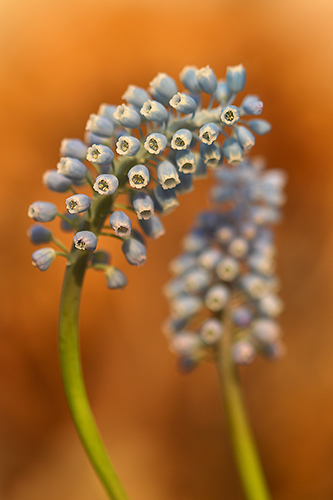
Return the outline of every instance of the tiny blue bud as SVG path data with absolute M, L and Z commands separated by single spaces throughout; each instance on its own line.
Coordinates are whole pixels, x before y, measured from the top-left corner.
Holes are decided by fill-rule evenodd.
M 69 157 L 76 158 L 80 160 L 85 160 L 87 150 L 87 146 L 81 140 L 77 139 L 68 139 L 66 138 L 61 141 L 60 152 L 60 156 L 64 157 L 68 156 Z
M 136 193 L 133 199 L 133 206 L 139 220 L 141 219 L 146 220 L 150 219 L 154 214 L 154 205 L 153 201 L 149 195 L 145 193 Z
M 146 253 L 146 248 L 141 242 L 134 238 L 129 238 L 124 242 L 122 246 L 122 250 L 129 264 L 139 266 L 145 263 L 147 258 Z
M 155 186 L 153 193 L 157 203 L 154 203 L 156 210 L 160 209 L 164 213 L 168 213 L 179 205 L 175 191 L 171 189 L 166 190 L 162 188 L 163 187 L 159 184 Z
M 204 92 L 208 94 L 212 94 L 216 91 L 217 87 L 217 80 L 215 75 L 212 69 L 208 66 L 206 66 L 196 71 L 196 75 L 198 80 L 198 83 L 200 87 Z
M 137 189 L 141 189 L 147 186 L 149 182 L 150 178 L 149 170 L 148 169 L 145 165 L 139 164 L 140 165 L 136 165 L 130 169 L 127 175 L 128 175 L 129 183 L 131 187 Z
M 87 195 L 83 194 L 76 194 L 66 199 L 66 207 L 67 211 L 71 214 L 84 212 L 89 209 L 91 205 L 91 201 L 89 197 Z
M 32 265 L 36 267 L 40 270 L 42 271 L 46 271 L 50 266 L 52 262 L 56 256 L 56 251 L 52 248 L 41 248 L 43 249 L 36 250 L 32 255 Z
M 255 142 L 255 138 L 253 135 L 246 127 L 242 126 L 236 126 L 236 136 L 238 141 L 241 145 L 243 147 L 244 151 L 248 151 L 254 146 Z
M 111 137 L 114 131 L 114 124 L 107 118 L 100 116 L 96 114 L 91 114 L 86 124 L 85 130 L 87 130 L 98 136 L 107 137 Z
M 239 307 L 235 308 L 232 312 L 232 319 L 235 325 L 240 327 L 245 328 L 251 325 L 253 318 L 253 314 L 249 308 L 242 306 L 244 307 Z
M 218 137 L 220 131 L 218 127 L 215 123 L 208 123 L 199 129 L 199 137 L 202 142 L 208 145 L 210 145 L 214 142 L 215 142 Z
M 113 266 L 109 266 L 105 271 L 105 275 L 107 282 L 107 287 L 110 289 L 120 289 L 124 288 L 127 284 L 127 279 L 124 273 L 118 269 Z
M 94 144 L 90 147 L 89 147 L 87 152 L 86 159 L 92 163 L 94 164 L 101 165 L 110 165 L 114 158 L 114 154 L 112 150 L 107 146 L 100 144 Z
M 133 85 L 129 85 L 127 89 L 123 95 L 122 94 L 122 99 L 126 100 L 128 103 L 136 107 L 137 108 L 141 108 L 145 101 L 149 100 L 149 96 L 145 89 Z
M 228 126 L 234 125 L 240 118 L 240 111 L 237 107 L 233 105 L 230 105 L 223 108 L 222 109 L 220 118 L 223 123 Z
M 171 148 L 174 149 L 179 150 L 183 150 L 187 149 L 190 145 L 192 140 L 192 134 L 190 130 L 186 129 L 178 129 L 174 134 L 171 140 Z
M 37 201 L 30 205 L 28 211 L 28 216 L 34 220 L 38 222 L 47 222 L 51 221 L 55 218 L 57 211 L 57 207 L 53 203 Z
M 42 179 L 44 185 L 49 189 L 56 192 L 66 192 L 70 188 L 71 184 L 71 179 L 68 178 L 59 173 L 57 170 L 53 169 L 54 170 L 48 170 L 44 172 Z
M 193 113 L 196 111 L 197 105 L 195 100 L 187 94 L 178 92 L 179 93 L 175 94 L 169 102 L 170 106 L 182 113 L 187 114 Z
M 229 282 L 233 281 L 238 275 L 240 271 L 240 267 L 237 260 L 232 257 L 226 257 L 221 259 L 216 268 L 216 273 L 219 278 L 224 281 Z
M 67 220 L 64 220 L 62 217 L 60 220 L 60 227 L 62 231 L 67 232 L 72 232 L 76 230 L 68 221 L 70 221 L 75 224 L 75 228 L 80 220 L 80 216 L 77 214 L 70 214 L 67 212 L 63 214 Z
M 92 252 L 96 249 L 97 243 L 97 238 L 95 234 L 93 232 L 89 231 L 78 231 L 73 238 L 74 245 L 76 249 L 82 250 L 86 250 L 90 252 Z
M 172 96 L 177 93 L 178 89 L 176 83 L 173 78 L 164 73 L 159 73 L 149 84 L 149 90 L 156 99 L 155 95 L 159 98 L 157 99 L 165 102 L 163 103 L 168 103 Z
M 98 115 L 106 118 L 110 121 L 115 125 L 120 125 L 118 121 L 114 118 L 114 114 L 117 108 L 117 106 L 104 103 L 99 106 L 98 113 Z
M 263 343 L 267 343 L 276 342 L 280 337 L 281 333 L 279 325 L 273 320 L 264 318 L 259 319 L 255 320 L 252 326 L 252 333 L 256 339 Z
M 166 159 L 158 164 L 157 169 L 157 179 L 163 189 L 173 189 L 176 185 L 180 183 L 178 172 L 173 164 Z
M 167 145 L 167 139 L 165 135 L 158 133 L 153 133 L 149 135 L 148 135 L 144 143 L 144 147 L 150 154 L 154 154 L 158 155 L 159 154 L 164 150 Z
M 231 91 L 226 82 L 224 81 L 219 81 L 215 93 L 215 97 L 218 102 L 222 104 L 225 104 L 229 99 L 231 95 Z
M 258 96 L 254 95 L 247 95 L 243 100 L 241 104 L 241 107 L 245 114 L 258 115 L 262 113 L 263 106 L 263 102 L 259 100 Z
M 37 245 L 43 243 L 47 243 L 51 241 L 52 239 L 52 233 L 48 229 L 43 226 L 36 224 L 35 224 L 28 229 L 27 234 L 32 244 Z
M 118 138 L 118 140 L 116 144 L 116 150 L 119 155 L 125 155 L 131 157 L 135 155 L 140 149 L 141 145 L 140 141 L 135 137 L 127 135 L 123 135 Z
M 255 119 L 248 121 L 247 124 L 251 130 L 255 133 L 259 135 L 263 135 L 269 132 L 270 132 L 271 128 L 272 128 L 271 124 L 267 121 L 262 119 Z
M 163 225 L 160 219 L 156 216 L 153 216 L 147 220 L 141 219 L 139 222 L 142 229 L 147 236 L 153 239 L 157 239 L 165 234 L 165 230 Z
M 210 145 L 209 145 L 202 143 L 201 144 L 199 149 L 202 160 L 206 165 L 208 167 L 212 168 L 216 168 L 217 166 L 220 162 L 222 158 L 222 154 L 220 146 L 214 143 Z
M 245 85 L 246 77 L 246 72 L 244 67 L 241 63 L 240 65 L 229 67 L 227 67 L 226 80 L 227 84 L 231 91 L 236 93 L 242 91 Z
M 141 109 L 140 110 L 140 114 L 149 121 L 158 122 L 163 122 L 167 119 L 168 115 L 168 113 L 165 107 L 160 103 L 156 101 L 148 100 L 143 104 L 143 105 Z
M 124 104 L 118 106 L 114 114 L 114 118 L 119 121 L 119 122 L 123 127 L 133 129 L 133 128 L 137 128 L 140 124 L 141 120 L 140 115 L 137 110 L 131 107 Z
M 101 264 L 105 265 L 109 265 L 111 258 L 110 254 L 107 252 L 102 250 L 94 252 L 91 256 L 90 261 L 92 265 Z
M 219 261 L 220 261 L 222 254 L 222 253 L 219 249 L 210 247 L 208 248 L 203 250 L 201 254 L 199 255 L 197 259 L 197 263 L 205 269 L 210 271 L 214 269 Z
M 93 189 L 101 195 L 112 195 L 116 190 L 118 188 L 119 182 L 118 178 L 112 174 L 102 174 L 97 177 L 93 186 Z
M 71 179 L 76 180 L 81 180 L 85 178 L 87 170 L 84 164 L 79 160 L 74 158 L 66 157 L 62 157 L 57 164 L 57 171 L 62 175 Z
M 121 211 L 116 211 L 112 213 L 110 217 L 109 222 L 116 235 L 121 237 L 130 236 L 132 226 L 130 218 L 123 212 Z
M 193 184 L 192 175 L 191 173 L 184 173 L 183 171 L 179 171 L 178 173 L 180 181 L 180 184 L 179 184 L 174 188 L 177 195 L 179 195 L 187 193 L 192 192 L 193 188 Z
M 223 154 L 229 164 L 232 164 L 237 163 L 243 160 L 243 151 L 241 146 L 235 139 L 229 138 L 224 141 L 222 148 Z
M 200 94 L 201 91 L 196 74 L 196 72 L 198 68 L 194 66 L 185 66 L 181 72 L 179 76 L 180 76 L 180 79 L 183 84 L 188 90 L 194 94 Z
M 176 156 L 176 163 L 180 172 L 182 172 L 185 174 L 191 173 L 195 172 L 196 168 L 196 159 L 193 153 L 189 150 L 178 150 Z

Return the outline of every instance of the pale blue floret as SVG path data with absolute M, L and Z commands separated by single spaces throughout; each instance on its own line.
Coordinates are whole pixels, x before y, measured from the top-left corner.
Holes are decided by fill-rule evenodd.
M 245 340 L 240 340 L 233 345 L 231 351 L 231 355 L 233 360 L 236 364 L 243 365 L 247 365 L 251 364 L 254 360 L 256 356 L 256 352 L 254 346 L 249 342 Z
M 66 208 L 68 212 L 68 213 L 73 214 L 83 213 L 89 209 L 91 205 L 91 201 L 89 197 L 87 195 L 83 194 L 76 194 L 66 199 Z
M 214 95 L 217 101 L 222 104 L 226 104 L 229 99 L 230 99 L 231 95 L 231 91 L 226 82 L 224 81 L 219 81 Z
M 196 101 L 191 97 L 187 94 L 178 92 L 179 93 L 175 94 L 169 102 L 170 106 L 177 110 L 178 111 L 185 114 L 191 114 L 195 112 L 197 107 Z
M 46 228 L 45 227 L 38 224 L 35 224 L 28 229 L 27 234 L 32 244 L 37 245 L 43 243 L 47 243 L 51 241 L 52 239 L 52 235 L 51 231 Z
M 37 201 L 29 206 L 28 212 L 28 216 L 37 222 L 48 222 L 52 221 L 55 217 L 57 213 L 57 207 L 53 203 Z
M 208 145 L 210 145 L 217 140 L 218 137 L 220 132 L 219 127 L 214 123 L 208 123 L 199 129 L 199 137 L 202 142 Z
M 179 76 L 180 76 L 180 79 L 183 84 L 191 93 L 196 94 L 200 94 L 201 92 L 201 88 L 200 88 L 196 74 L 196 72 L 198 68 L 194 66 L 185 66 L 181 72 Z
M 202 292 L 207 289 L 211 282 L 211 276 L 209 272 L 205 269 L 200 267 L 196 267 L 191 269 L 184 275 L 185 291 L 191 293 L 198 292 Z
M 213 312 L 218 312 L 222 310 L 226 305 L 229 299 L 230 295 L 230 291 L 225 285 L 221 284 L 214 284 L 208 291 L 205 296 L 205 304 L 208 309 Z
M 178 172 L 180 182 L 174 189 L 177 195 L 180 195 L 194 191 L 193 190 L 193 177 L 191 173 L 185 173 L 181 171 Z
M 144 143 L 144 148 L 151 154 L 159 155 L 166 147 L 168 142 L 166 136 L 160 133 L 153 133 L 149 135 L 148 135 Z
M 145 89 L 133 85 L 129 85 L 127 89 L 123 95 L 122 94 L 122 99 L 126 100 L 128 103 L 136 107 L 137 108 L 141 108 L 145 101 L 149 100 L 149 96 Z
M 193 153 L 189 150 L 179 150 L 181 151 L 177 151 L 176 158 L 176 163 L 179 170 L 179 172 L 184 172 L 182 173 L 187 174 L 195 172 L 196 168 L 196 159 Z
M 172 318 L 178 320 L 188 318 L 198 313 L 202 308 L 203 304 L 200 298 L 195 296 L 186 295 L 182 295 L 177 297 L 172 301 L 171 306 L 171 314 Z
M 91 114 L 88 120 L 86 125 L 85 130 L 89 131 L 98 136 L 107 137 L 111 137 L 114 131 L 114 124 L 107 118 L 100 116 L 96 114 Z
M 263 102 L 259 100 L 258 96 L 254 95 L 247 95 L 243 100 L 241 104 L 241 109 L 243 110 L 244 114 L 259 115 L 262 113 L 263 107 Z
M 155 186 L 153 193 L 156 201 L 154 201 L 155 209 L 161 211 L 165 214 L 168 213 L 177 207 L 179 204 L 175 191 L 172 189 L 164 190 L 160 184 Z
M 161 103 L 154 100 L 153 100 L 148 99 L 143 105 L 140 110 L 140 114 L 149 121 L 157 122 L 159 123 L 163 122 L 167 119 L 168 115 L 168 113 L 165 107 Z
M 204 268 L 208 270 L 213 270 L 221 259 L 222 255 L 222 253 L 219 249 L 210 247 L 206 249 L 202 251 L 202 252 L 197 259 L 197 263 Z
M 114 117 L 123 127 L 131 129 L 137 128 L 140 125 L 141 119 L 139 112 L 135 109 L 129 106 L 122 104 L 117 107 L 114 113 Z
M 216 273 L 219 278 L 224 281 L 229 282 L 233 281 L 238 275 L 240 271 L 240 267 L 238 262 L 235 258 L 228 256 L 221 259 L 216 268 Z
M 117 190 L 119 183 L 119 181 L 117 177 L 112 174 L 100 174 L 96 179 L 93 186 L 93 189 L 101 195 L 111 195 Z
M 174 134 L 171 140 L 171 148 L 177 150 L 183 150 L 187 149 L 190 145 L 192 140 L 192 134 L 190 130 L 186 129 L 178 129 Z
M 40 270 L 42 271 L 46 271 L 50 266 L 56 256 L 56 251 L 52 248 L 41 248 L 43 249 L 36 250 L 32 255 L 32 264 Z
M 233 124 L 237 123 L 241 116 L 239 108 L 233 105 L 230 105 L 223 108 L 222 109 L 220 118 L 221 118 L 222 123 L 223 123 L 228 126 L 235 125 Z
M 269 132 L 270 132 L 271 128 L 272 128 L 271 124 L 267 121 L 262 119 L 254 119 L 248 121 L 247 124 L 251 130 L 255 133 L 259 135 L 263 135 Z
M 109 222 L 116 235 L 121 237 L 125 237 L 130 236 L 132 227 L 131 221 L 130 219 L 124 212 L 120 211 L 114 211 L 110 217 Z
M 127 279 L 123 272 L 113 266 L 108 266 L 105 271 L 105 275 L 107 282 L 107 287 L 110 289 L 120 289 L 124 288 L 127 284 Z
M 254 321 L 252 327 L 252 333 L 255 339 L 263 343 L 267 343 L 276 342 L 280 337 L 281 333 L 279 325 L 273 320 L 265 318 L 261 318 Z
M 159 101 L 165 103 L 163 104 L 168 104 L 172 96 L 177 93 L 178 89 L 176 83 L 173 78 L 168 75 L 164 73 L 159 73 L 149 84 L 149 91 L 153 97 Z
M 210 318 L 203 323 L 200 330 L 200 337 L 203 342 L 208 345 L 212 345 L 216 344 L 221 337 L 223 332 L 223 327 L 221 321 L 216 318 Z
M 125 155 L 131 157 L 135 155 L 139 150 L 141 146 L 141 144 L 139 140 L 135 137 L 128 135 L 123 135 L 118 138 L 118 140 L 116 144 L 116 150 L 119 155 Z
M 164 160 L 158 164 L 157 169 L 157 179 L 164 190 L 175 188 L 173 187 L 180 183 L 179 176 L 177 171 L 174 165 L 168 160 Z
M 87 145 L 82 142 L 81 140 L 77 139 L 70 139 L 66 138 L 61 141 L 60 152 L 60 156 L 64 157 L 68 156 L 69 157 L 76 158 L 80 160 L 84 160 L 86 156 L 87 149 Z
M 122 250 L 124 254 L 127 261 L 132 265 L 139 266 L 145 263 L 147 258 L 145 246 L 141 242 L 134 238 L 129 238 L 124 242 L 122 246 Z
M 165 234 L 165 230 L 163 225 L 161 221 L 156 215 L 153 216 L 147 220 L 141 219 L 139 222 L 142 229 L 145 234 L 152 239 L 157 239 Z
M 78 231 L 73 238 L 74 245 L 76 249 L 92 252 L 96 249 L 97 245 L 97 238 L 95 234 L 93 232 L 89 231 Z
M 57 170 L 53 169 L 54 170 L 48 170 L 44 172 L 42 179 L 44 185 L 49 189 L 56 192 L 66 192 L 70 188 L 72 180 L 60 174 Z
M 128 175 L 129 183 L 131 187 L 137 189 L 141 189 L 147 186 L 149 182 L 150 178 L 149 170 L 148 169 L 145 165 L 139 164 L 140 165 L 136 165 L 130 169 L 127 175 Z
M 222 147 L 223 154 L 225 158 L 229 164 L 239 163 L 243 158 L 243 151 L 241 146 L 238 142 L 237 140 L 231 138 L 226 140 L 225 140 Z
M 210 145 L 205 144 L 201 143 L 199 148 L 201 157 L 203 162 L 205 163 L 207 167 L 212 168 L 216 168 L 217 166 L 220 162 L 222 158 L 222 154 L 220 146 L 214 143 Z
M 74 158 L 66 157 L 62 157 L 57 164 L 57 168 L 58 172 L 64 176 L 74 180 L 81 180 L 85 178 L 87 170 L 84 164 L 79 160 Z
M 118 120 L 114 118 L 114 114 L 117 108 L 117 106 L 104 103 L 99 106 L 98 113 L 98 115 L 106 118 L 110 121 L 115 125 L 120 125 Z
M 243 147 L 244 151 L 248 151 L 254 146 L 255 142 L 255 138 L 251 132 L 244 126 L 237 126 L 236 129 L 236 136 L 238 141 L 241 145 Z
M 240 92 L 242 91 L 245 85 L 246 79 L 246 72 L 244 67 L 241 63 L 240 65 L 229 67 L 227 67 L 226 77 L 226 81 L 231 91 L 235 93 Z
M 145 193 L 136 193 L 133 199 L 133 206 L 139 220 L 144 219 L 142 220 L 147 220 L 154 216 L 154 205 L 153 201 L 149 195 Z
M 212 69 L 208 66 L 206 66 L 196 71 L 196 75 L 198 80 L 198 83 L 200 87 L 204 92 L 208 94 L 212 94 L 216 91 L 217 87 L 217 80 L 215 75 Z
M 93 144 L 92 146 L 88 148 L 86 158 L 89 161 L 94 164 L 101 165 L 110 165 L 114 158 L 114 154 L 112 150 L 107 146 L 100 144 Z

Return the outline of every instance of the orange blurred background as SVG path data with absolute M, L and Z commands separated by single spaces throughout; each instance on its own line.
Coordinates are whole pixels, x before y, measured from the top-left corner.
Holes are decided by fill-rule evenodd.
M 333 3 L 329 0 L 282 0 L 278 2 L 258 0 L 152 1 L 115 0 L 1 1 L 0 45 L 2 172 L 1 246 L 0 421 L 0 498 L 6 500 L 106 500 L 105 494 L 88 463 L 71 423 L 61 384 L 57 354 L 57 313 L 64 263 L 59 257 L 46 274 L 36 271 L 29 262 L 33 248 L 24 234 L 31 222 L 26 216 L 28 205 L 36 200 L 51 200 L 61 206 L 64 196 L 47 192 L 40 181 L 43 171 L 56 166 L 62 137 L 82 137 L 87 118 L 102 102 L 117 103 L 129 83 L 145 87 L 160 70 L 176 78 L 184 65 L 211 66 L 219 78 L 224 76 L 226 66 L 242 63 L 247 67 L 247 93 L 258 93 L 265 103 L 263 118 L 273 122 L 272 134 L 258 138 L 255 152 L 267 156 L 270 166 L 286 169 L 289 175 L 284 223 L 278 229 L 279 267 L 286 309 L 282 319 L 288 354 L 276 364 L 261 360 L 242 370 L 246 399 L 274 500 L 331 500 L 333 496 L 333 308 L 332 159 Z M 194 192 L 181 198 L 181 208 L 163 220 L 168 234 L 148 247 L 148 262 L 137 270 L 127 265 L 117 244 L 113 246 L 114 261 L 126 271 L 130 285 L 121 292 L 107 290 L 101 273 L 88 274 L 84 289 L 81 320 L 82 355 L 87 387 L 96 418 L 116 468 L 132 500 L 186 500 L 243 499 L 232 460 L 224 420 L 219 401 L 215 369 L 207 363 L 188 376 L 179 375 L 160 327 L 167 313 L 167 304 L 159 290 L 168 278 L 167 262 L 178 253 L 180 240 L 196 211 L 205 206 L 208 181 L 199 181 Z

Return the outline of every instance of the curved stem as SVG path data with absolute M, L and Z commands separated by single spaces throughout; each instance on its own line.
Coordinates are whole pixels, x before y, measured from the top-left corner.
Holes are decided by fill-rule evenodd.
M 78 320 L 81 290 L 89 253 L 78 250 L 73 254 L 74 258 L 71 265 L 67 267 L 64 279 L 60 306 L 59 327 L 59 348 L 61 372 L 67 400 L 74 423 L 82 443 L 89 458 L 109 497 L 113 500 L 127 500 L 127 496 L 119 480 L 109 459 L 96 426 L 90 407 L 85 389 L 81 367 L 78 334 Z
M 241 392 L 237 370 L 230 354 L 231 340 L 231 331 L 232 325 L 230 311 L 225 311 L 223 320 L 224 328 L 219 347 L 218 354 L 218 366 L 219 378 L 229 430 L 233 453 L 245 496 L 247 500 L 270 500 L 271 498 L 267 485 L 246 413 Z

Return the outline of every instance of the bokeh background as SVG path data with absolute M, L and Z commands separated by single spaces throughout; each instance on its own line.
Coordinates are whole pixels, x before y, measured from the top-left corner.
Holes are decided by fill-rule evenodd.
M 0 257 L 1 276 L 0 389 L 0 497 L 4 500 L 106 500 L 106 496 L 87 461 L 70 420 L 60 380 L 56 343 L 57 313 L 64 263 L 59 257 L 45 274 L 30 266 L 31 247 L 25 234 L 30 222 L 26 215 L 28 205 L 35 200 L 53 200 L 61 206 L 63 196 L 49 194 L 41 184 L 42 172 L 57 163 L 62 137 L 82 137 L 87 118 L 103 102 L 118 103 L 129 82 L 144 87 L 162 70 L 176 77 L 185 64 L 211 65 L 219 77 L 224 77 L 226 65 L 245 64 L 248 74 L 247 93 L 258 93 L 265 102 L 264 117 L 273 123 L 273 133 L 258 139 L 255 151 L 268 157 L 270 166 L 285 169 L 289 175 L 284 223 L 278 228 L 279 266 L 286 309 L 282 319 L 288 354 L 276 364 L 261 360 L 241 371 L 246 399 L 274 500 L 331 500 L 333 496 L 333 378 L 332 157 L 333 5 L 330 0 L 279 0 L 132 1 L 98 0 L 0 0 L 1 100 L 1 234 Z M 83 366 L 90 398 L 99 426 L 116 468 L 132 500 L 186 500 L 243 499 L 232 460 L 222 409 L 219 402 L 215 369 L 207 363 L 186 377 L 176 370 L 176 360 L 168 350 L 160 326 L 168 311 L 160 289 L 168 277 L 167 263 L 179 250 L 179 242 L 197 210 L 205 206 L 208 181 L 199 181 L 194 192 L 182 198 L 180 209 L 164 219 L 167 235 L 150 244 L 147 264 L 136 270 L 126 264 L 118 246 L 113 244 L 114 261 L 126 269 L 130 284 L 123 292 L 107 291 L 102 274 L 92 273 L 86 279 L 83 297 L 81 322 Z

